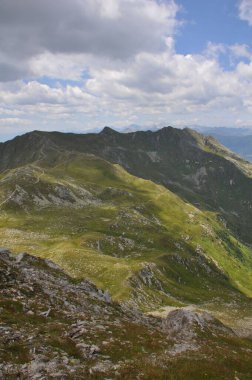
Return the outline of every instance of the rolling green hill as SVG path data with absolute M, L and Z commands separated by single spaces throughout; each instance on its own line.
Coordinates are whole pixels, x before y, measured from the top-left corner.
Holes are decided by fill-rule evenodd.
M 150 181 L 138 178 L 128 173 L 121 167 L 90 154 L 50 152 L 47 157 L 33 163 L 3 172 L 0 178 L 0 244 L 17 252 L 25 251 L 31 254 L 51 259 L 58 264 L 73 277 L 90 279 L 98 286 L 110 292 L 114 299 L 128 302 L 145 310 L 152 310 L 164 305 L 176 305 L 213 303 L 217 305 L 232 302 L 242 305 L 248 302 L 247 296 L 252 295 L 252 250 L 236 239 L 219 219 L 214 211 L 203 211 L 187 203 L 166 188 Z

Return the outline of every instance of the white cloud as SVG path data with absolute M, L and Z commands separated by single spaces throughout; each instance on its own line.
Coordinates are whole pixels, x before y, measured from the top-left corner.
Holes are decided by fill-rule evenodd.
M 0 118 L 0 126 L 23 126 L 30 125 L 32 121 L 20 118 L 8 117 L 10 118 Z
M 248 22 L 248 24 L 252 26 L 252 0 L 240 0 L 239 7 L 239 15 L 240 19 Z
M 243 82 L 244 84 L 251 85 L 252 83 L 252 62 L 251 62 L 248 64 L 246 64 L 242 62 L 240 62 L 237 66 L 237 73 L 239 77 Z
M 152 105 L 171 109 L 175 110 L 181 107 L 181 101 L 184 107 L 201 104 L 206 105 L 215 98 L 219 96 L 236 96 L 237 92 L 240 88 L 239 82 L 237 77 L 230 73 L 225 73 L 216 60 L 208 58 L 202 55 L 180 55 L 168 50 L 161 54 L 142 53 L 138 55 L 132 65 L 128 66 L 124 66 L 116 70 L 114 68 L 91 70 L 92 78 L 87 83 L 87 87 L 92 94 L 105 94 L 112 99 L 125 102 L 131 102 L 133 106 L 146 103 L 146 107 Z
M 228 48 L 225 44 L 221 43 L 215 44 L 217 43 L 208 42 L 207 47 L 207 48 L 205 51 L 205 55 L 211 58 L 217 59 L 221 54 L 225 54 L 227 52 L 227 48 Z
M 44 0 L 35 4 L 34 0 L 0 0 L 0 118 L 0 126 L 12 126 L 13 130 L 16 122 L 19 130 L 35 129 L 86 130 L 107 124 L 124 125 L 128 123 L 166 125 L 198 124 L 219 125 L 248 124 L 252 116 L 252 53 L 247 45 L 239 44 L 230 45 L 209 43 L 205 51 L 200 54 L 177 54 L 174 31 L 179 24 L 176 18 L 178 7 L 173 1 L 141 0 L 61 0 L 54 1 Z M 227 71 L 219 64 L 222 56 L 229 59 L 232 65 Z M 241 1 L 240 7 L 249 2 Z M 27 45 L 22 42 L 27 39 Z
M 47 123 L 58 123 L 60 129 L 67 125 L 72 129 L 80 129 L 83 124 L 96 126 L 106 124 L 126 125 L 126 119 L 129 124 L 133 121 L 138 123 L 146 119 L 149 123 L 180 124 L 179 120 L 187 120 L 193 123 L 198 119 L 200 124 L 225 123 L 229 120 L 233 124 L 237 119 L 247 122 L 252 113 L 252 63 L 239 62 L 237 66 L 231 71 L 225 71 L 220 65 L 217 58 L 213 58 L 206 54 L 198 55 L 187 55 L 177 54 L 170 45 L 163 53 L 140 53 L 129 63 L 122 62 L 119 66 L 110 61 L 92 60 L 92 64 L 89 68 L 90 78 L 81 84 L 64 86 L 59 84 L 52 87 L 34 80 L 27 83 L 20 82 L 10 88 L 8 84 L 0 85 L 0 102 L 10 109 L 20 110 L 32 118 L 36 118 L 36 125 L 46 119 Z
M 30 70 L 34 78 L 43 77 L 55 78 L 58 79 L 79 81 L 83 80 L 82 76 L 84 72 L 88 69 L 87 64 L 87 58 L 85 55 L 77 54 L 54 54 L 49 52 L 45 52 L 45 53 L 32 57 L 29 62 Z
M 251 59 L 252 57 L 252 52 L 248 45 L 244 44 L 235 44 L 231 46 L 230 45 L 230 50 L 233 55 L 238 58 L 246 58 Z
M 157 114 L 164 111 L 170 112 L 177 111 L 182 107 L 184 111 L 190 112 L 197 107 L 205 108 L 214 103 L 215 108 L 220 103 L 222 108 L 224 100 L 228 105 L 238 100 L 241 94 L 247 94 L 248 90 L 244 91 L 242 85 L 247 86 L 251 65 L 241 62 L 232 72 L 225 72 L 218 63 L 218 54 L 209 54 L 209 50 L 225 52 L 238 56 L 249 52 L 245 46 L 237 45 L 229 47 L 223 45 L 216 48 L 212 44 L 203 55 L 186 55 L 176 54 L 173 45 L 170 40 L 165 51 L 155 53 L 151 52 L 140 52 L 129 62 L 117 62 L 109 60 L 101 60 L 86 56 L 86 62 L 90 77 L 86 82 L 73 90 L 71 85 L 66 92 L 63 88 L 53 88 L 40 86 L 40 96 L 46 92 L 48 102 L 53 103 L 62 101 L 62 91 L 65 92 L 64 100 L 68 99 L 70 104 L 84 100 L 84 94 L 88 95 L 86 100 L 91 98 L 91 103 L 106 112 L 121 113 L 128 109 L 139 113 L 147 108 L 151 112 Z M 78 72 L 78 63 L 68 56 L 69 66 L 67 60 L 62 72 L 62 77 L 67 76 L 64 70 L 74 73 Z M 29 94 L 29 87 L 24 92 Z M 72 91 L 74 96 L 67 96 Z M 71 62 L 75 62 L 73 67 L 71 69 Z
M 173 0 L 169 0 L 165 2 L 152 0 L 59 0 L 55 1 L 47 0 L 40 1 L 28 0 L 0 0 L 0 68 L 4 69 L 4 76 L 0 76 L 0 80 L 7 80 L 23 78 L 25 74 L 22 68 L 27 70 L 26 75 L 31 75 L 34 63 L 39 55 L 37 63 L 41 68 L 41 57 L 45 54 L 67 54 L 71 55 L 86 54 L 113 59 L 127 59 L 142 51 L 157 51 L 165 47 L 165 37 L 173 34 L 177 24 L 176 15 L 178 8 Z

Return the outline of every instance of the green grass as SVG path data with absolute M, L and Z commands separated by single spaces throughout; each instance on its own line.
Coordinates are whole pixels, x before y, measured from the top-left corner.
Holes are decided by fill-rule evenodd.
M 114 165 L 93 156 L 81 154 L 75 155 L 65 155 L 55 163 L 42 162 L 8 172 L 1 176 L 0 195 L 2 203 L 18 184 L 26 193 L 20 206 L 11 200 L 1 205 L 0 220 L 0 245 L 11 249 L 17 253 L 23 251 L 53 260 L 72 276 L 79 279 L 88 278 L 102 288 L 108 290 L 116 300 L 135 300 L 145 310 L 166 304 L 201 303 L 220 297 L 225 301 L 233 297 L 241 300 L 243 295 L 252 296 L 252 250 L 240 242 L 219 222 L 216 214 L 212 212 L 203 212 L 183 200 L 165 188 L 150 181 L 137 178 L 129 174 L 118 165 Z M 79 199 L 84 199 L 83 191 L 89 191 L 88 199 L 92 198 L 91 203 L 75 208 L 69 204 L 57 205 L 49 195 L 57 196 L 57 186 L 66 189 Z M 146 284 L 138 274 L 149 263 L 154 264 L 151 271 L 152 281 Z M 37 207 L 33 200 L 33 196 L 43 196 L 52 202 L 43 207 Z M 162 290 L 157 285 L 157 280 L 161 284 Z

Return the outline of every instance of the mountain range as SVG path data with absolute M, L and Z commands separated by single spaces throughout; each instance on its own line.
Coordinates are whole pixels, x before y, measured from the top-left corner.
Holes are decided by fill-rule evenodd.
M 217 134 L 213 134 L 213 136 L 225 146 L 229 149 L 235 152 L 246 160 L 250 162 L 252 162 L 252 133 L 251 135 L 241 136 L 228 136 Z
M 81 135 L 57 133 L 35 132 L 19 137 L 9 142 L 0 145 L 0 170 L 4 170 L 25 164 L 31 163 L 42 158 L 53 159 L 61 152 L 75 152 L 95 155 L 112 163 L 121 165 L 124 169 L 135 176 L 149 180 L 166 187 L 187 201 L 202 209 L 219 212 L 226 221 L 229 227 L 246 242 L 250 243 L 252 238 L 251 220 L 252 212 L 251 206 L 252 202 L 251 187 L 251 166 L 234 154 L 226 149 L 211 137 L 204 137 L 198 133 L 188 129 L 181 130 L 169 127 L 164 128 L 156 132 L 149 131 L 145 132 L 120 133 L 106 127 L 101 133 Z
M 207 136 L 210 135 L 218 140 L 222 144 L 229 149 L 239 155 L 244 159 L 250 162 L 252 161 L 252 132 L 251 128 L 238 128 L 220 127 L 212 128 L 196 127 L 195 130 L 202 133 Z
M 252 253 L 252 165 L 221 145 L 218 141 L 187 128 L 183 130 L 168 127 L 155 131 L 120 133 L 106 126 L 99 134 L 77 134 L 35 131 L 0 144 L 0 245 L 18 255 L 23 252 L 55 263 L 75 281 L 87 280 L 111 296 L 113 301 L 132 309 L 158 316 L 173 309 L 184 310 L 188 307 L 210 313 L 240 336 L 251 335 Z M 246 379 L 247 368 L 240 370 L 242 378 Z M 14 258 L 7 258 L 8 263 L 15 262 Z M 44 266 L 43 261 L 38 261 L 38 265 Z M 243 347 L 250 343 L 242 343 Z

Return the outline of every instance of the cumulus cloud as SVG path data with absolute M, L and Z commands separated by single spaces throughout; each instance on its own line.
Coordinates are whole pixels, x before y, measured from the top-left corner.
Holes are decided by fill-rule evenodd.
M 123 125 L 134 123 L 164 125 L 205 124 L 214 125 L 250 123 L 252 110 L 252 53 L 250 47 L 244 44 L 227 45 L 223 43 L 215 44 L 210 42 L 200 54 L 179 54 L 176 50 L 176 33 L 179 23 L 176 17 L 179 7 L 173 0 L 71 0 L 44 1 L 24 0 L 0 0 L 0 119 L 0 129 L 4 126 L 14 129 L 17 124 L 19 128 L 74 130 L 93 129 L 106 124 Z M 239 3 L 240 18 L 245 11 L 244 7 L 252 1 L 244 0 Z M 223 56 L 231 62 L 228 71 L 220 63 Z
M 10 87 L 8 83 L 2 84 L 0 88 L 0 103 L 10 109 L 19 110 L 32 117 L 36 117 L 36 123 L 45 118 L 49 124 L 58 120 L 64 123 L 76 123 L 76 127 L 80 128 L 82 119 L 88 116 L 89 122 L 95 126 L 111 123 L 112 119 L 116 125 L 134 121 L 150 120 L 154 123 L 165 123 L 168 114 L 173 119 L 197 121 L 202 123 L 202 118 L 209 122 L 221 124 L 224 111 L 225 115 L 224 121 L 230 114 L 230 123 L 234 124 L 236 118 L 240 121 L 242 114 L 245 122 L 251 111 L 252 85 L 252 63 L 239 62 L 233 71 L 225 71 L 220 65 L 217 58 L 206 54 L 196 55 L 187 55 L 177 54 L 170 45 L 162 53 L 144 52 L 137 54 L 130 64 L 123 62 L 119 65 L 109 61 L 93 61 L 89 69 L 89 78 L 77 85 L 66 85 L 57 84 L 52 87 L 34 80 L 27 83 L 17 82 Z
M 2 64 L 7 65 L 8 62 L 12 62 L 6 78 L 15 80 L 21 74 L 19 70 L 20 62 L 26 62 L 27 75 L 32 73 L 32 64 L 30 67 L 30 59 L 44 54 L 87 54 L 114 59 L 128 59 L 140 51 L 157 51 L 165 45 L 164 38 L 173 33 L 177 23 L 176 18 L 177 6 L 173 0 L 157 2 L 153 0 L 64 0 L 53 1 L 49 0 L 38 1 L 29 0 L 0 0 L 0 48 L 2 56 Z
M 240 0 L 239 7 L 239 13 L 240 19 L 248 22 L 248 24 L 252 26 L 252 0 Z
M 226 109 L 226 112 L 237 109 L 244 111 L 250 104 L 249 100 L 252 95 L 252 91 L 249 85 L 252 81 L 252 64 L 240 62 L 233 71 L 224 71 L 217 59 L 203 55 L 186 55 L 178 54 L 169 48 L 161 53 L 139 53 L 130 65 L 123 63 L 119 66 L 111 64 L 106 65 L 98 60 L 90 69 L 90 78 L 78 86 L 72 85 L 51 87 L 33 80 L 27 83 L 21 82 L 9 89 L 7 84 L 0 86 L 0 102 L 6 106 L 19 108 L 31 113 L 45 113 L 49 117 L 67 117 L 71 119 L 76 114 L 87 114 L 94 117 L 100 114 L 112 114 L 122 118 L 132 119 L 134 115 L 143 115 L 148 113 L 153 115 L 179 113 L 209 112 Z
M 168 50 L 161 54 L 145 53 L 139 54 L 131 65 L 122 67 L 116 70 L 112 68 L 92 70 L 91 73 L 93 78 L 87 81 L 87 87 L 91 94 L 105 94 L 110 98 L 125 103 L 130 102 L 132 107 L 140 105 L 147 108 L 151 105 L 155 108 L 164 110 L 177 111 L 183 107 L 185 111 L 189 111 L 194 107 L 207 107 L 215 100 L 214 107 L 218 106 L 216 100 L 221 97 L 226 99 L 228 105 L 231 97 L 237 99 L 242 88 L 242 83 L 240 82 L 241 74 L 248 65 L 241 66 L 238 72 L 225 72 L 221 67 L 216 59 L 210 58 L 204 55 L 186 55 L 176 54 L 174 51 Z
M 244 58 L 251 59 L 252 57 L 252 52 L 249 47 L 248 45 L 244 44 L 235 44 L 229 47 L 229 48 L 231 52 L 235 57 L 240 58 Z

